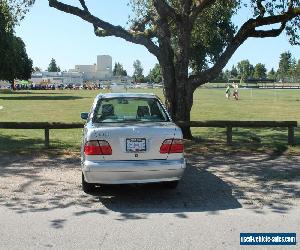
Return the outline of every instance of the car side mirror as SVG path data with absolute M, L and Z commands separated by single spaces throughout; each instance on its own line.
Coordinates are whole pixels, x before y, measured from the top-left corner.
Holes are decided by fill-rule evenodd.
M 81 119 L 86 120 L 88 119 L 89 113 L 85 112 L 82 112 L 81 115 Z

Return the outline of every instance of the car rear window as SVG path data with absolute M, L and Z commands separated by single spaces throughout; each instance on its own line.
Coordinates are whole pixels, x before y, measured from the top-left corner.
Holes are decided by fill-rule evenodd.
M 113 123 L 136 122 L 165 122 L 170 121 L 168 117 L 160 102 L 155 98 L 129 98 L 117 97 L 119 98 L 114 98 L 100 99 L 98 102 L 93 115 L 93 123 Z

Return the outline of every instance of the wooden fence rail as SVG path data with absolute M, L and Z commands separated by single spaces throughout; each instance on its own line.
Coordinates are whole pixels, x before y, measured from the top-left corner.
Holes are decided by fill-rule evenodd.
M 297 121 L 225 121 L 211 120 L 209 121 L 199 121 L 181 122 L 183 121 L 175 122 L 181 127 L 211 127 L 226 128 L 226 132 L 227 144 L 231 145 L 232 141 L 232 127 L 251 128 L 288 128 L 288 145 L 294 145 L 294 130 L 297 125 Z M 68 129 L 83 128 L 84 124 L 82 123 L 58 123 L 36 122 L 0 122 L 0 129 L 43 129 L 45 132 L 45 146 L 49 147 L 50 143 L 50 139 L 49 134 L 50 129 Z
M 213 127 L 226 128 L 227 144 L 232 144 L 232 128 L 234 127 L 249 128 L 287 128 L 288 130 L 288 144 L 290 145 L 294 145 L 295 140 L 294 139 L 294 130 L 296 126 L 297 128 L 297 121 L 236 121 L 224 120 L 222 121 L 213 120 L 209 121 L 202 121 L 180 122 L 175 122 L 181 127 Z
M 42 129 L 44 130 L 45 140 L 45 147 L 49 148 L 50 144 L 50 137 L 49 133 L 50 129 L 70 129 L 83 128 L 84 124 L 82 123 L 58 123 L 38 122 L 0 122 L 0 129 Z

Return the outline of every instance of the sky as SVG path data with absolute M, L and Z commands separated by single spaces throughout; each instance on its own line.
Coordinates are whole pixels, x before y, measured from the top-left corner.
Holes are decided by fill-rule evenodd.
M 20 25 L 16 29 L 16 35 L 21 37 L 26 45 L 27 52 L 32 59 L 34 65 L 46 70 L 50 62 L 51 58 L 55 58 L 57 63 L 62 70 L 68 70 L 73 68 L 78 64 L 92 64 L 96 63 L 96 55 L 110 55 L 113 59 L 113 63 L 120 62 L 131 76 L 133 72 L 133 61 L 139 59 L 142 63 L 144 70 L 144 74 L 147 75 L 149 71 L 157 62 L 156 58 L 143 46 L 130 43 L 116 37 L 99 38 L 94 35 L 92 25 L 75 16 L 65 13 L 49 7 L 47 0 L 37 0 L 35 4 Z M 277 38 L 249 39 L 237 50 L 225 68 L 229 69 L 238 62 L 245 59 L 249 60 L 251 64 L 261 63 L 265 64 L 268 70 L 278 68 L 279 57 L 282 52 L 289 50 L 296 59 L 300 59 L 300 46 L 292 46 L 288 43 L 288 39 L 284 34 Z M 106 21 L 110 22 L 116 25 L 126 26 L 130 12 L 130 8 L 125 0 L 114 0 L 106 1 L 92 0 L 87 0 L 88 7 L 92 13 Z M 239 26 L 251 14 L 243 10 L 240 15 L 234 18 L 235 24 Z M 78 5 L 76 0 L 64 0 L 65 3 Z

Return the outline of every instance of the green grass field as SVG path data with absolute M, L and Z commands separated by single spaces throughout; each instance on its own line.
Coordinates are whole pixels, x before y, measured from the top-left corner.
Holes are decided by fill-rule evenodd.
M 227 100 L 223 89 L 203 89 L 198 89 L 194 96 L 194 104 L 192 112 L 192 120 L 297 120 L 300 124 L 300 90 L 278 90 L 240 89 L 240 101 Z M 0 93 L 0 121 L 76 122 L 80 122 L 80 112 L 89 111 L 94 98 L 100 91 L 72 90 L 59 90 L 55 91 L 21 91 L 11 94 Z M 279 152 L 285 152 L 296 153 L 300 152 L 300 131 L 296 128 L 296 146 L 287 148 L 287 129 L 247 129 L 233 128 L 233 135 L 234 145 L 228 148 L 225 143 L 225 129 L 203 128 L 191 130 L 200 143 L 196 146 L 204 152 L 214 150 L 230 152 L 234 151 Z M 38 152 L 43 149 L 44 137 L 43 130 L 6 130 L 0 129 L 0 152 L 8 152 L 15 151 L 19 153 Z M 52 150 L 58 150 L 75 152 L 79 150 L 81 139 L 81 129 L 72 130 L 50 130 L 50 139 Z M 163 98 L 161 89 L 136 89 L 131 92 L 153 92 Z

